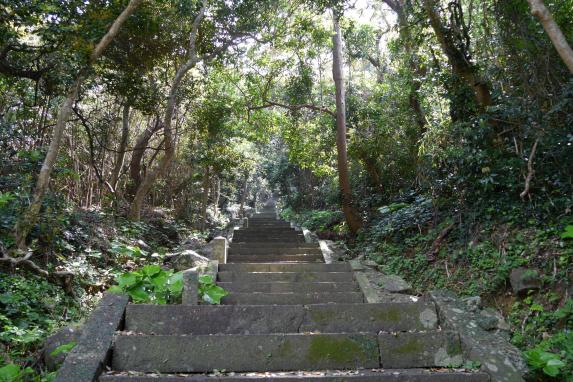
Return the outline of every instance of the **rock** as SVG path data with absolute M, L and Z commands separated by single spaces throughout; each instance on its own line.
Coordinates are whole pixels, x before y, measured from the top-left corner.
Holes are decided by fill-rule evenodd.
M 151 252 L 152 250 L 152 248 L 146 243 L 142 240 L 140 239 L 136 241 L 136 245 L 141 249 L 147 252 Z
M 473 296 L 462 299 L 462 300 L 467 306 L 469 311 L 470 311 L 474 312 L 479 310 L 481 306 L 482 302 L 480 296 Z
M 373 268 L 377 268 L 379 264 L 376 261 L 368 259 L 368 260 L 363 261 L 363 264 L 369 267 Z
M 497 327 L 498 320 L 496 317 L 488 316 L 481 316 L 476 319 L 478 325 L 483 329 L 487 331 L 491 331 L 496 329 Z
M 522 267 L 511 270 L 510 281 L 514 294 L 522 294 L 526 293 L 531 290 L 539 289 L 541 286 L 541 282 L 539 272 L 535 269 L 530 269 Z
M 402 278 L 396 275 L 381 275 L 379 285 L 384 289 L 392 293 L 408 293 L 412 290 L 412 286 Z
M 483 319 L 482 324 L 478 318 L 478 324 L 485 330 L 495 330 L 495 329 L 503 331 L 509 331 L 510 329 L 509 325 L 505 320 L 503 316 L 497 311 L 490 308 L 486 308 L 480 312 L 480 315 Z
M 43 350 L 43 359 L 47 369 L 50 371 L 56 371 L 63 362 L 68 352 L 62 352 L 56 355 L 51 354 L 60 346 L 73 342 L 77 342 L 77 341 L 81 335 L 81 330 L 78 328 L 68 327 L 64 327 L 46 339 Z
M 179 253 L 171 255 L 165 261 L 169 262 L 176 271 L 181 271 L 207 264 L 209 263 L 209 259 L 205 257 L 200 255 L 196 252 L 191 250 L 185 250 Z

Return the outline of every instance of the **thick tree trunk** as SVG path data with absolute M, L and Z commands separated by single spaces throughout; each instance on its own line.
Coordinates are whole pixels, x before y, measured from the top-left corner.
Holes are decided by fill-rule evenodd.
M 547 8 L 545 6 L 543 0 L 528 0 L 531 10 L 532 15 L 538 18 L 558 53 L 572 74 L 573 74 L 573 50 L 567 41 L 565 36 Z
M 118 183 L 120 176 L 124 163 L 128 141 L 129 135 L 129 117 L 130 107 L 126 104 L 123 109 L 122 122 L 122 133 L 119 147 L 116 155 L 114 167 L 112 171 L 110 183 L 114 192 L 116 192 Z
M 469 61 L 466 58 L 464 54 L 458 47 L 444 26 L 438 11 L 436 9 L 438 5 L 437 0 L 423 0 L 424 6 L 432 27 L 439 42 L 455 74 L 462 79 L 473 89 L 476 103 L 482 110 L 491 104 L 491 95 L 489 87 L 486 81 L 479 76 L 477 68 Z
M 21 217 L 15 227 L 15 244 L 18 249 L 24 249 L 26 246 L 26 239 L 30 231 L 35 224 L 38 218 L 43 198 L 49 184 L 51 173 L 57 158 L 61 142 L 65 129 L 67 121 L 72 111 L 72 106 L 77 97 L 87 68 L 83 68 L 78 75 L 74 83 L 60 107 L 58 114 L 57 122 L 52 134 L 52 138 L 45 158 L 42 167 L 38 176 L 30 205 L 27 210 Z M 143 0 L 130 0 L 129 4 L 115 20 L 108 31 L 102 38 L 94 49 L 90 57 L 87 67 L 91 66 L 102 54 L 118 33 L 122 25 L 127 19 L 139 6 Z
M 132 153 L 129 169 L 129 173 L 131 181 L 131 185 L 128 190 L 128 194 L 132 197 L 134 196 L 141 182 L 142 176 L 142 162 L 145 151 L 153 135 L 154 134 L 161 129 L 162 125 L 158 118 L 153 125 L 149 126 L 137 137 Z
M 136 191 L 130 208 L 129 215 L 130 219 L 137 221 L 140 220 L 141 212 L 145 198 L 158 178 L 164 174 L 171 162 L 175 154 L 176 140 L 172 128 L 172 124 L 177 98 L 177 93 L 186 74 L 196 65 L 199 60 L 196 49 L 196 42 L 199 26 L 204 16 L 207 4 L 205 0 L 198 14 L 195 18 L 191 29 L 189 43 L 189 59 L 181 66 L 178 69 L 171 85 L 165 111 L 163 123 L 165 153 L 155 168 L 149 171 L 139 185 Z
M 336 108 L 337 146 L 337 160 L 339 184 L 342 201 L 342 207 L 349 230 L 352 235 L 355 235 L 362 225 L 359 214 L 353 204 L 348 165 L 347 153 L 346 132 L 345 93 L 342 66 L 342 46 L 341 33 L 339 25 L 338 16 L 333 9 L 333 23 L 334 33 L 332 38 L 333 44 L 333 75 L 336 91 Z

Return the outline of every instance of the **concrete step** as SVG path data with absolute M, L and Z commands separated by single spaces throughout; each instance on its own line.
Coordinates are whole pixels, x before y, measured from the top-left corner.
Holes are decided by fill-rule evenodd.
M 297 238 L 301 237 L 304 238 L 303 234 L 296 231 L 275 232 L 257 231 L 248 231 L 236 230 L 233 234 L 233 238 L 240 237 L 246 237 L 255 239 L 260 237 L 266 239 L 272 237 L 279 239 L 282 237 L 288 238 L 292 238 L 296 237 Z
M 301 243 L 283 242 L 278 241 L 273 243 L 265 242 L 238 243 L 231 243 L 230 246 L 231 249 L 254 248 L 254 249 L 261 248 L 293 248 L 306 249 L 319 248 L 319 245 L 316 243 L 304 243 L 306 242 Z
M 138 335 L 121 335 L 116 338 L 113 351 L 112 368 L 117 371 L 132 371 L 169 373 L 210 372 L 215 369 L 230 372 L 344 369 L 409 368 L 458 366 L 463 362 L 459 337 L 455 334 L 447 332 L 428 332 L 420 333 L 380 334 L 278 334 L 252 335 L 208 335 L 186 336 Z
M 173 335 L 243 334 L 277 334 L 318 332 L 323 333 L 368 333 L 436 330 L 438 320 L 434 306 L 428 303 L 419 302 L 415 303 L 343 304 L 279 305 L 240 306 L 234 305 L 159 305 L 131 304 L 127 307 L 125 319 L 125 331 L 144 334 Z
M 266 382 L 270 381 L 287 382 L 315 381 L 320 382 L 490 382 L 489 374 L 483 373 L 446 370 L 401 369 L 383 369 L 377 370 L 328 371 L 308 372 L 303 371 L 270 373 L 266 372 L 228 375 L 223 374 L 217 375 L 198 374 L 194 375 L 159 375 L 155 374 L 145 375 L 117 375 L 109 374 L 101 376 L 99 381 L 106 382 Z
M 264 248 L 250 247 L 236 248 L 232 244 L 228 251 L 228 255 L 283 255 L 306 254 L 313 254 L 322 255 L 322 251 L 319 247 L 313 248 L 299 248 L 295 247 L 285 248 L 271 248 L 273 247 Z
M 227 282 L 239 281 L 248 283 L 251 282 L 354 282 L 353 274 L 350 272 L 306 272 L 302 273 L 294 272 L 260 272 L 256 273 L 240 272 L 218 272 L 218 281 Z
M 219 264 L 219 272 L 351 272 L 351 268 L 349 264 L 340 262 L 341 263 L 325 264 L 278 264 L 272 263 L 250 264 Z
M 324 262 L 324 258 L 322 254 L 313 254 L 307 255 L 303 254 L 299 255 L 257 255 L 236 254 L 232 255 L 229 255 L 227 259 L 228 263 L 261 263 L 272 262 L 295 263 L 319 263 Z
M 362 292 L 325 292 L 303 293 L 246 293 L 234 292 L 222 298 L 221 303 L 227 305 L 285 305 L 308 304 L 319 304 L 362 303 L 364 299 Z
M 233 237 L 232 243 L 244 243 L 261 242 L 265 242 L 272 243 L 278 241 L 285 242 L 289 242 L 293 244 L 298 244 L 304 242 L 304 238 L 298 237 L 258 237 L 254 238 L 250 237 Z
M 302 292 L 340 292 L 359 291 L 359 288 L 357 284 L 352 282 L 342 282 L 338 283 L 332 282 L 270 282 L 253 283 L 232 282 L 219 282 L 218 285 L 231 292 L 265 292 L 269 293 Z

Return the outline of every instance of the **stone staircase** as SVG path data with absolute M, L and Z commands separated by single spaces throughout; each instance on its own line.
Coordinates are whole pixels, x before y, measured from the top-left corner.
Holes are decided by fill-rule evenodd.
M 110 371 L 98 378 L 101 382 L 249 381 L 337 381 L 484 382 L 490 380 L 488 374 L 454 369 L 464 362 L 458 333 L 440 330 L 434 303 L 426 302 L 367 304 L 348 263 L 325 264 L 318 245 L 305 243 L 303 235 L 291 228 L 288 223 L 277 220 L 274 208 L 270 206 L 248 220 L 248 227 L 235 232 L 229 251 L 227 264 L 220 264 L 217 283 L 230 292 L 219 306 L 197 305 L 127 305 L 123 330 L 117 334 L 113 346 Z

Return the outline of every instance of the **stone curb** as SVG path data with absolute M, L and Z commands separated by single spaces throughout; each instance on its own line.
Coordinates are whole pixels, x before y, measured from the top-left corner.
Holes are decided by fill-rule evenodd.
M 96 308 L 82 327 L 82 334 L 77 344 L 67 356 L 62 366 L 58 372 L 54 382 L 92 382 L 96 381 L 108 362 L 115 332 L 122 327 L 125 310 L 129 300 L 128 295 L 119 295 L 106 293 Z
M 476 322 L 477 317 L 466 309 L 466 305 L 452 292 L 441 290 L 429 292 L 429 296 L 436 306 L 441 323 L 445 328 L 459 332 L 463 352 L 467 359 L 480 362 L 482 371 L 487 372 L 491 378 L 491 382 L 524 382 L 524 377 L 528 370 L 519 350 L 498 334 L 485 331 Z

